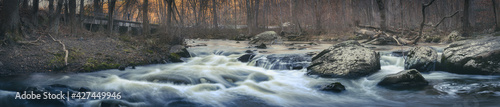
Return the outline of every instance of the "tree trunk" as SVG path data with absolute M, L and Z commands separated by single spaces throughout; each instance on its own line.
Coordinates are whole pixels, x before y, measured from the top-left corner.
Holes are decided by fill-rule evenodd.
M 64 18 L 63 19 L 65 20 L 65 24 L 67 25 L 70 24 L 71 20 L 70 16 L 71 14 L 69 8 L 70 10 L 69 3 L 68 4 L 69 0 L 65 0 L 64 5 L 64 9 L 63 7 L 64 11 Z
M 172 7 L 173 0 L 166 0 L 167 2 L 167 31 L 172 25 L 172 16 L 173 12 Z
M 33 12 L 32 16 L 33 14 L 32 18 L 34 26 L 38 26 L 38 18 L 37 20 L 38 16 L 39 4 L 39 0 L 33 0 Z
M 379 11 L 381 20 L 380 25 L 381 30 L 384 31 L 386 30 L 386 21 L 385 6 L 383 0 L 377 0 L 377 4 Z M 424 19 L 425 21 L 425 16 Z
M 49 2 L 48 6 L 49 10 L 49 13 L 47 14 L 53 14 L 54 8 L 54 0 L 48 0 Z
M 94 15 L 97 16 L 97 13 L 103 12 L 101 10 L 101 8 L 99 4 L 100 0 L 94 0 L 93 4 L 94 2 L 93 6 L 95 10 L 94 11 Z
M 29 4 L 28 0 L 23 0 L 22 4 L 22 8 L 26 9 L 29 8 L 28 5 Z M 6 0 L 6 1 L 7 1 L 8 0 Z
M 422 11 L 421 9 L 422 13 L 422 22 L 420 24 L 420 30 L 418 35 L 416 39 L 409 44 L 416 44 L 422 36 L 422 32 L 425 24 L 426 18 L 425 9 L 432 4 L 435 0 L 433 0 L 431 1 L 430 2 L 426 4 L 422 4 Z
M 464 11 L 463 9 L 464 14 L 462 22 L 463 24 L 463 36 L 469 36 L 470 29 L 469 16 L 469 10 L 470 4 L 469 6 L 470 0 L 465 0 L 464 5 Z
M 214 0 L 212 0 L 212 6 L 213 20 L 213 25 L 216 31 L 217 30 L 218 30 L 217 13 L 217 11 L 216 7 L 217 9 L 216 5 L 216 1 Z
M 18 0 L 3 0 L 3 5 L 1 13 L 1 23 L 3 24 L 0 24 L 0 43 L 2 43 L 7 39 L 8 42 L 12 42 L 9 36 L 12 36 L 12 34 L 18 34 L 19 24 L 20 20 L 19 11 L 19 5 L 18 5 L 20 1 Z
M 58 0 L 57 2 L 57 6 L 54 14 L 50 16 L 52 16 L 51 20 L 50 18 L 51 25 L 50 30 L 52 33 L 56 33 L 56 34 L 58 33 L 60 20 L 63 4 L 64 0 Z
M 260 0 L 255 0 L 254 6 L 253 6 L 255 14 L 254 12 L 255 16 L 254 14 L 254 23 L 253 27 L 256 29 L 258 29 L 259 23 L 258 24 L 259 14 L 259 10 Z
M 299 5 L 298 1 L 299 2 L 298 0 L 293 0 L 292 16 L 293 20 L 296 25 L 295 28 L 295 33 L 296 31 L 299 35 L 296 36 L 300 36 L 302 32 L 302 30 L 300 22 L 298 18 L 298 8 L 299 10 L 298 3 Z
M 101 6 L 99 4 L 100 0 L 94 0 L 93 3 L 93 7 L 94 9 L 93 14 L 93 18 L 94 20 L 97 16 L 98 17 L 99 14 L 97 13 L 103 12 L 101 10 Z M 95 30 L 98 31 L 100 27 L 99 28 L 100 25 L 97 26 Z M 92 28 L 92 23 L 90 28 L 92 31 L 93 26 Z
M 246 11 L 247 17 L 247 24 L 248 34 L 251 34 L 252 32 L 253 25 L 252 21 L 253 17 L 252 8 L 252 4 L 251 4 L 252 2 L 250 0 L 246 0 L 246 4 L 247 12 Z
M 74 33 L 76 32 L 75 26 L 77 26 L 76 21 L 77 21 L 76 16 L 76 0 L 69 0 L 69 5 L 68 3 L 69 7 L 69 12 L 70 18 L 69 22 L 71 26 L 71 32 Z
M 493 10 L 495 18 L 495 22 L 496 28 L 495 26 L 495 31 L 500 31 L 500 16 L 497 15 L 499 15 L 498 12 L 499 12 L 498 8 L 499 8 L 497 3 L 499 3 L 495 0 L 492 0 L 493 8 Z
M 80 0 L 80 8 L 79 17 L 80 27 L 83 28 L 84 10 L 85 10 L 84 5 L 84 1 L 86 0 Z
M 322 31 L 321 21 L 321 17 L 323 13 L 321 12 L 320 11 L 321 7 L 319 6 L 323 4 L 320 4 L 319 0 L 315 0 L 315 2 L 314 13 L 313 11 L 315 18 L 315 20 L 316 24 L 315 22 L 317 34 L 320 35 Z
M 142 23 L 143 25 L 143 34 L 145 35 L 149 35 L 150 33 L 149 23 L 148 12 L 148 0 L 144 0 L 143 7 L 143 19 L 142 17 L 143 21 Z
M 113 20 L 114 22 L 113 15 L 115 6 L 116 0 L 110 0 L 108 4 L 108 27 L 109 34 L 113 34 L 113 25 L 114 27 L 113 23 L 114 25 Z

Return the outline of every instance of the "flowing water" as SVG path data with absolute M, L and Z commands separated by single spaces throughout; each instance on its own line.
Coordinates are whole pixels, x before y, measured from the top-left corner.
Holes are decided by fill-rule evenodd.
M 206 107 L 259 106 L 380 106 L 452 106 L 460 107 L 467 106 L 498 106 L 500 99 L 500 77 L 489 75 L 467 75 L 455 74 L 439 71 L 434 71 L 422 74 L 431 83 L 423 89 L 413 90 L 390 90 L 376 85 L 385 75 L 397 73 L 403 69 L 403 58 L 394 56 L 390 54 L 382 54 L 381 61 L 381 70 L 369 76 L 356 79 L 322 78 L 306 75 L 307 69 L 289 69 L 290 62 L 275 61 L 290 57 L 276 58 L 268 61 L 262 66 L 257 66 L 255 60 L 248 63 L 240 62 L 236 59 L 244 53 L 245 48 L 223 48 L 227 50 L 210 50 L 205 47 L 189 49 L 196 57 L 189 58 L 183 63 L 176 63 L 141 66 L 123 71 L 114 69 L 89 73 L 69 74 L 36 74 L 7 77 L 0 79 L 0 106 L 39 106 L 48 104 L 68 106 L 82 106 L 87 107 L 111 105 L 128 106 L 202 106 Z M 17 93 L 33 88 L 29 87 L 45 87 L 45 91 L 66 90 L 82 87 L 86 87 L 95 92 L 121 92 L 121 99 L 78 99 L 50 101 L 46 100 L 39 101 L 14 99 Z M 346 87 L 346 91 L 339 93 L 320 91 L 321 86 L 334 82 L 340 82 Z M 268 66 L 273 64 L 281 67 L 273 68 Z M 63 88 L 53 88 L 56 83 Z M 258 54 L 265 57 L 272 54 Z M 306 51 L 317 51 L 311 48 Z M 299 65 L 305 63 L 301 60 Z M 66 86 L 71 88 L 64 88 Z

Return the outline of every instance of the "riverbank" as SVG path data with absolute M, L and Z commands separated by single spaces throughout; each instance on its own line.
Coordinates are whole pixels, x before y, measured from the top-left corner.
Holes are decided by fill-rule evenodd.
M 88 72 L 109 69 L 123 69 L 126 67 L 132 68 L 133 66 L 160 63 L 164 63 L 168 61 L 167 57 L 170 46 L 159 43 L 157 43 L 154 37 L 147 39 L 143 39 L 144 37 L 137 35 L 132 36 L 128 35 L 110 35 L 100 32 L 91 32 L 83 30 L 74 35 L 68 35 L 71 33 L 63 33 L 59 35 L 51 35 L 42 31 L 29 35 L 27 41 L 18 41 L 18 44 L 12 44 L 0 47 L 0 76 L 31 73 L 48 72 L 58 73 L 63 72 Z M 61 43 L 65 45 L 65 49 L 68 50 L 67 65 L 65 63 L 65 52 L 62 45 L 56 41 L 61 41 Z

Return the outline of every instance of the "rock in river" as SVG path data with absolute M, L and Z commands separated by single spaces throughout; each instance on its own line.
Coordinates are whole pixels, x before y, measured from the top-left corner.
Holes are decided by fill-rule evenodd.
M 249 61 L 257 55 L 252 53 L 248 53 L 244 55 L 239 57 L 239 58 L 236 59 L 239 61 L 244 62 L 248 62 Z
M 377 85 L 385 87 L 391 89 L 411 89 L 420 88 L 428 85 L 428 83 L 425 79 L 420 73 L 420 72 L 415 69 L 409 69 L 411 70 L 407 70 L 401 71 L 395 74 L 391 74 L 384 77 L 382 81 L 380 81 Z
M 364 47 L 356 41 L 352 40 L 337 44 L 329 48 L 324 50 L 318 54 L 313 57 L 312 60 L 311 66 L 308 67 L 308 70 L 310 70 L 309 74 L 318 75 L 324 77 L 328 77 L 351 78 L 356 78 L 364 76 L 371 74 L 380 70 L 380 58 L 379 54 L 374 51 Z
M 423 72 L 427 72 L 435 69 L 435 66 L 437 62 L 437 58 L 438 56 L 437 52 L 433 49 L 429 47 L 417 47 L 410 49 L 410 51 L 408 53 L 407 58 L 404 63 L 405 70 L 406 69 L 416 69 L 419 71 Z
M 448 47 L 444 49 L 441 61 L 443 66 L 447 68 L 449 72 L 458 73 L 472 74 L 495 75 L 500 75 L 500 37 L 496 37 L 489 37 L 481 39 L 476 40 L 472 40 L 460 41 L 451 43 Z
M 258 34 L 249 41 L 249 44 L 255 44 L 259 45 L 262 44 L 266 44 L 268 45 L 273 43 L 282 38 L 275 32 L 273 31 L 265 31 L 265 32 Z
M 170 55 L 168 56 L 170 61 L 175 62 L 184 62 L 181 59 L 181 57 L 191 57 L 190 53 L 187 50 L 185 46 L 179 45 L 174 45 L 176 46 L 172 46 L 170 49 L 170 52 L 169 50 Z
M 299 70 L 305 68 L 310 65 L 311 60 L 311 56 L 304 54 L 273 54 L 269 55 L 263 55 L 257 56 L 250 61 L 249 65 L 262 67 L 267 69 L 280 70 Z
M 346 90 L 344 84 L 343 86 L 340 82 L 336 82 L 334 83 L 330 83 L 332 84 L 322 86 L 320 90 L 324 91 L 339 92 Z

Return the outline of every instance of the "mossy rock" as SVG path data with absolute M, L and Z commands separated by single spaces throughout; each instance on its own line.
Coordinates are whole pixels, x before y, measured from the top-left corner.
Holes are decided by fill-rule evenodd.
M 184 62 L 181 60 L 181 56 L 175 53 L 171 53 L 168 57 L 169 57 L 169 61 L 174 62 Z

